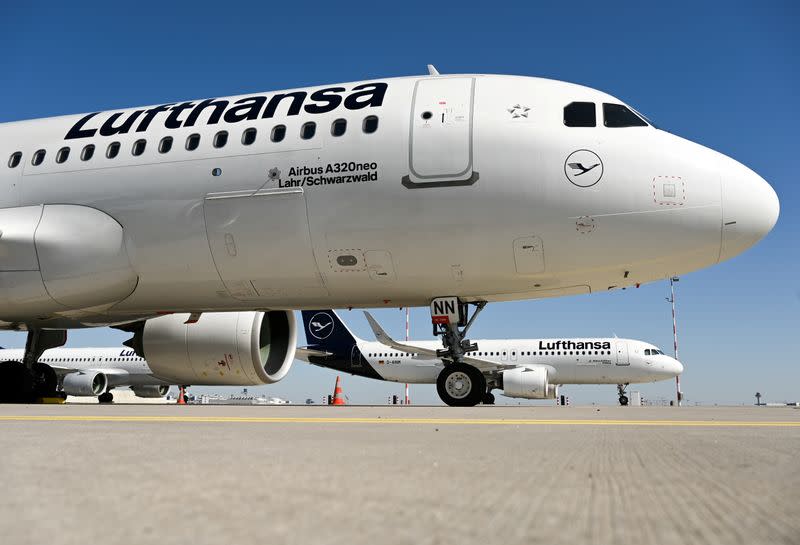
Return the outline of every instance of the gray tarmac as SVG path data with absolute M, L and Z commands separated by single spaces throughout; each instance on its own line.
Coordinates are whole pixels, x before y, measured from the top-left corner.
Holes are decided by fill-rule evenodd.
M 296 544 L 541 544 L 800 544 L 800 410 L 788 408 L 480 407 L 466 409 L 439 407 L 353 407 L 86 405 L 0 406 L 0 540 L 5 544 L 283 543 Z

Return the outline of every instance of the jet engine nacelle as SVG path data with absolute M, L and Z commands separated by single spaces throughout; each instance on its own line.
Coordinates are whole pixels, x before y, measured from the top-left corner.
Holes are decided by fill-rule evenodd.
M 548 378 L 548 369 L 543 366 L 526 366 L 504 371 L 502 376 L 504 395 L 512 397 L 531 399 L 553 399 L 557 397 L 558 393 L 558 389 L 557 385 L 550 384 Z
M 140 386 L 131 386 L 130 388 L 137 397 L 144 398 L 162 398 L 166 396 L 169 391 L 170 385 L 142 385 Z
M 173 314 L 148 320 L 135 331 L 134 338 L 125 344 L 142 353 L 152 371 L 157 377 L 173 384 L 196 385 L 257 385 L 274 383 L 282 379 L 288 372 L 294 359 L 297 333 L 294 315 L 291 311 L 269 311 L 265 312 L 227 312 L 203 313 L 193 324 L 189 314 Z
M 65 394 L 75 396 L 98 396 L 106 392 L 108 384 L 107 376 L 103 373 L 98 371 L 88 371 L 86 372 L 78 372 L 67 374 L 63 380 L 63 390 Z

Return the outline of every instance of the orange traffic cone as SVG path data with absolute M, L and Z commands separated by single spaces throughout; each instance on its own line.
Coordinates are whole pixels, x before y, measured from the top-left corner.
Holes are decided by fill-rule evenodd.
M 346 404 L 340 383 L 340 377 L 337 375 L 336 380 L 334 394 L 332 402 L 332 405 L 346 405 Z
M 177 404 L 180 405 L 184 405 L 186 404 L 185 393 L 185 389 L 182 385 L 179 388 L 179 395 L 177 400 Z

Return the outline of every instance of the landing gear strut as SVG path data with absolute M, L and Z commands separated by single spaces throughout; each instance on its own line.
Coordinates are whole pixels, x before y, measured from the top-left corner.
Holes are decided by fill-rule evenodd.
M 25 352 L 22 362 L 8 361 L 0 363 L 0 403 L 30 403 L 41 397 L 48 397 L 57 395 L 57 378 L 55 372 L 50 366 L 38 361 L 45 350 L 63 345 L 66 341 L 66 330 L 52 330 L 30 329 L 27 335 Z
M 617 386 L 619 397 L 619 402 L 621 406 L 627 406 L 629 401 L 628 397 L 624 394 L 628 385 L 629 384 L 618 384 Z
M 487 303 L 482 301 L 475 303 L 476 309 L 472 316 L 467 320 L 467 304 L 461 302 L 455 297 L 435 298 L 431 305 L 431 314 L 434 335 L 441 336 L 444 348 L 437 351 L 437 356 L 444 361 L 445 367 L 440 373 L 437 379 L 437 391 L 441 399 L 450 406 L 473 406 L 483 402 L 494 402 L 494 396 L 487 392 L 486 378 L 480 370 L 464 362 L 465 354 L 478 350 L 478 346 L 465 338 L 468 331 L 480 312 Z

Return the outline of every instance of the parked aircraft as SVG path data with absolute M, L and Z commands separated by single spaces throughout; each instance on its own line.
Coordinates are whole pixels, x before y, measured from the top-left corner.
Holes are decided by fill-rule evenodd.
M 476 340 L 477 350 L 470 352 L 464 363 L 480 372 L 455 370 L 437 355 L 438 341 L 408 341 L 401 343 L 392 340 L 368 313 L 367 317 L 378 341 L 367 341 L 357 338 L 333 310 L 302 311 L 308 347 L 298 349 L 297 357 L 315 365 L 370 378 L 403 383 L 436 384 L 440 399 L 449 405 L 468 406 L 479 403 L 492 404 L 495 400 L 492 390 L 499 389 L 508 397 L 544 399 L 557 397 L 559 384 L 618 384 L 620 404 L 627 405 L 626 386 L 631 383 L 642 383 L 674 378 L 684 370 L 682 364 L 651 344 L 636 340 L 615 338 L 539 339 L 510 339 Z
M 57 378 L 57 390 L 65 395 L 97 397 L 100 402 L 113 402 L 112 390 L 117 387 L 129 387 L 137 397 L 149 398 L 164 397 L 169 392 L 170 384 L 158 378 L 154 375 L 144 359 L 136 355 L 129 347 L 111 347 L 109 348 L 58 348 L 45 351 L 40 358 L 39 365 L 46 365 L 54 371 Z M 15 362 L 22 363 L 24 355 L 24 349 L 0 349 L 0 361 Z M 9 391 L 6 384 L 0 384 L 0 390 L 6 395 L 12 397 L 20 392 Z
M 471 345 L 465 338 L 466 304 L 584 294 L 650 282 L 706 267 L 737 255 L 765 236 L 776 222 L 780 206 L 775 192 L 759 175 L 733 159 L 659 129 L 623 101 L 593 88 L 540 78 L 473 74 L 440 75 L 432 69 L 430 75 L 381 79 L 0 124 L 0 324 L 0 328 L 28 331 L 24 362 L 0 364 L 0 380 L 34 396 L 52 388 L 54 371 L 37 363 L 45 350 L 65 344 L 67 328 L 117 326 L 135 334 L 128 344 L 151 365 L 170 367 L 170 380 L 188 384 L 199 371 L 190 365 L 208 345 L 200 313 L 231 311 L 212 353 L 221 352 L 240 334 L 235 325 L 246 321 L 257 351 L 269 347 L 269 365 L 248 376 L 264 383 L 294 355 L 292 309 L 428 305 L 458 309 L 432 315 L 449 353 L 446 361 L 462 365 Z M 189 314 L 154 326 L 148 324 L 169 313 Z M 166 354 L 178 359 L 155 362 Z

